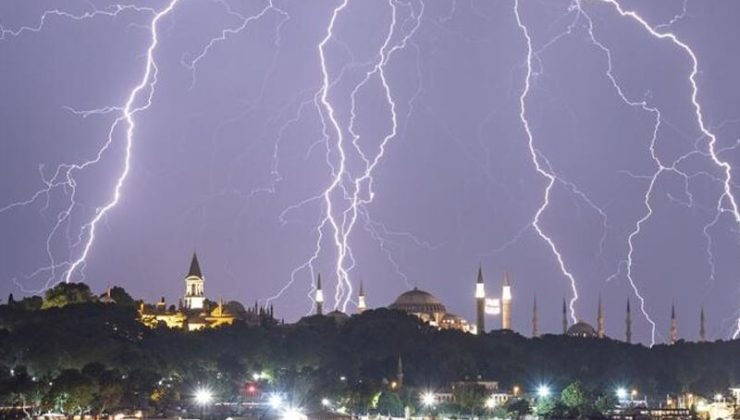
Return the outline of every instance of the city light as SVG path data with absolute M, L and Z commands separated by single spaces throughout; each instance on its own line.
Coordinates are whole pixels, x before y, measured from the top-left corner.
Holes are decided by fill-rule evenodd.
M 540 398 L 545 398 L 549 397 L 551 392 L 549 387 L 546 385 L 540 385 L 537 389 L 537 396 Z
M 496 401 L 493 396 L 491 396 L 486 400 L 485 405 L 487 409 L 491 409 L 495 408 L 497 404 Z
M 282 407 L 283 403 L 283 399 L 281 395 L 279 394 L 271 394 L 269 397 L 268 403 L 272 409 L 278 409 Z
M 327 407 L 331 404 L 329 399 L 325 398 L 324 397 L 321 401 L 322 406 Z
M 421 401 L 423 405 L 429 407 L 434 405 L 435 403 L 435 397 L 433 393 L 431 392 L 426 392 L 421 395 Z
M 307 418 L 299 409 L 295 408 L 291 408 L 287 409 L 282 413 L 281 420 L 304 420 Z
M 718 402 L 722 401 L 723 397 L 724 396 L 720 393 L 716 393 L 718 394 L 715 394 L 714 399 L 717 403 Z
M 269 378 L 269 377 L 268 373 L 264 372 L 257 372 L 252 375 L 254 380 L 256 381 L 263 380 L 268 380 Z
M 625 388 L 621 388 L 621 387 L 616 390 L 616 394 L 619 400 L 621 401 L 625 401 L 629 395 L 627 390 Z
M 520 387 L 518 386 L 514 386 L 513 389 L 513 395 L 517 397 L 520 392 Z
M 195 402 L 199 405 L 204 406 L 210 403 L 213 399 L 213 395 L 211 391 L 205 388 L 201 388 L 196 391 L 195 396 Z

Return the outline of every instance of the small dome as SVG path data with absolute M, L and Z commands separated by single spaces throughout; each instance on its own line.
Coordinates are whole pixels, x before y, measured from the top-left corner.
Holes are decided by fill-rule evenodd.
M 585 322 L 578 322 L 570 327 L 567 331 L 566 335 L 574 337 L 590 338 L 597 337 L 597 333 L 593 326 Z
M 326 316 L 332 318 L 340 323 L 349 319 L 349 315 L 345 314 L 345 313 L 338 310 L 334 310 L 326 314 Z
M 446 308 L 436 297 L 429 293 L 420 289 L 414 288 L 413 290 L 405 292 L 398 297 L 389 307 L 391 309 L 399 310 L 411 313 L 446 313 Z

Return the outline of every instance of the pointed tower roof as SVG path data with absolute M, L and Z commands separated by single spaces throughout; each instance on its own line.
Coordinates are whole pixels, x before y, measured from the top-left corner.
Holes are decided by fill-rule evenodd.
M 319 291 L 320 290 L 322 289 L 321 282 L 321 277 L 320 272 L 317 276 L 317 280 L 316 287 Z
M 675 309 L 675 303 L 672 303 L 671 314 L 671 319 L 674 320 L 675 320 L 676 316 Z
M 508 271 L 506 271 L 504 277 L 503 286 L 511 286 L 510 275 Z
M 532 327 L 532 337 L 538 337 L 539 335 L 539 321 L 537 303 L 537 297 L 535 292 L 533 300 Z
M 627 343 L 632 343 L 632 327 L 631 312 L 630 301 L 629 296 L 627 299 L 625 319 L 625 339 Z
M 479 265 L 479 267 L 477 277 L 477 283 L 479 284 L 483 284 L 484 282 L 482 271 L 482 266 Z
M 359 291 L 359 296 L 365 296 L 365 294 L 362 280 L 360 280 Z
M 196 252 L 194 252 L 192 258 L 189 271 L 187 276 L 193 276 L 202 278 L 202 275 L 197 256 Z

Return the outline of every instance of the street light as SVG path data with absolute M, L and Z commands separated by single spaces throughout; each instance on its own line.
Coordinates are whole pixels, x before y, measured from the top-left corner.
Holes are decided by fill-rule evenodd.
M 551 392 L 549 387 L 546 385 L 540 385 L 537 389 L 537 396 L 540 398 L 545 398 L 549 397 Z
M 213 399 L 213 394 L 209 389 L 205 388 L 201 388 L 196 390 L 195 397 L 195 402 L 201 406 L 201 416 L 205 419 L 205 413 L 206 407 Z
M 486 400 L 485 404 L 486 408 L 490 410 L 496 407 L 497 404 L 496 401 L 493 396 L 491 396 Z
M 211 402 L 213 398 L 213 394 L 209 389 L 205 388 L 201 388 L 196 391 L 195 396 L 195 401 L 198 405 L 203 406 L 207 405 Z
M 431 392 L 426 392 L 421 395 L 421 401 L 424 406 L 429 407 L 433 406 L 435 403 L 435 397 L 433 393 Z
M 628 396 L 629 395 L 627 390 L 624 388 L 621 387 L 616 390 L 617 399 L 618 398 L 620 402 L 626 401 Z
M 513 394 L 515 397 L 518 396 L 518 395 L 520 391 L 520 387 L 518 386 L 514 386 L 513 389 Z
M 295 408 L 288 408 L 282 413 L 281 420 L 304 420 L 307 418 L 299 409 Z
M 268 405 L 269 404 L 271 408 L 276 409 L 276 410 L 281 408 L 283 404 L 283 399 L 281 395 L 276 393 L 269 395 Z
M 329 399 L 325 398 L 324 397 L 321 401 L 322 406 L 327 407 L 331 404 Z

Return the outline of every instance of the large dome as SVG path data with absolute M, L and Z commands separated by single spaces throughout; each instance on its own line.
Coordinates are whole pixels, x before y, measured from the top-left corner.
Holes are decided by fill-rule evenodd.
M 399 310 L 411 313 L 426 313 L 430 314 L 437 313 L 446 313 L 446 308 L 436 297 L 429 293 L 420 289 L 414 288 L 415 289 L 403 293 L 388 307 L 391 309 Z
M 579 322 L 569 327 L 566 334 L 569 336 L 587 338 L 597 337 L 597 333 L 593 326 L 585 322 Z

